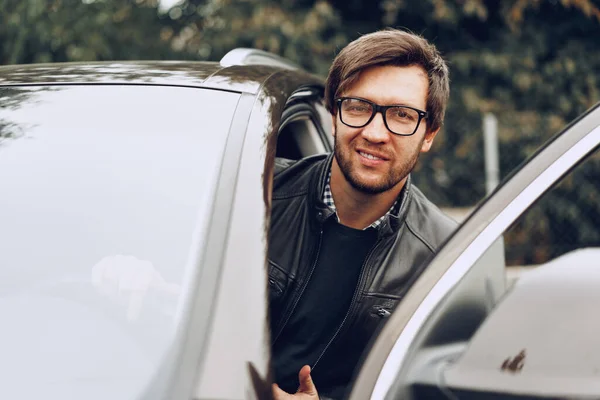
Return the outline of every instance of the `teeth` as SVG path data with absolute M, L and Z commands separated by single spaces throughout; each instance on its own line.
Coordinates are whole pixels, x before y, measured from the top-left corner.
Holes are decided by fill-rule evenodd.
M 360 153 L 363 157 L 373 160 L 381 160 L 381 159 L 370 154 L 365 153 L 363 152 L 359 152 L 359 155 Z

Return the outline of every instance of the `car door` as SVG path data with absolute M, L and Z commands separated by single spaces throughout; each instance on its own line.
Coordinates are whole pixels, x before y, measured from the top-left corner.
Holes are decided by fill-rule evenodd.
M 228 225 L 228 242 L 223 251 L 223 263 L 212 314 L 211 331 L 204 347 L 203 366 L 198 369 L 194 393 L 195 399 L 270 399 L 271 381 L 269 370 L 270 341 L 268 332 L 267 269 L 260 269 L 266 264 L 267 236 L 270 198 L 269 185 L 270 156 L 301 157 L 330 150 L 330 145 L 319 114 L 321 87 L 314 80 L 304 79 L 300 74 L 293 79 L 279 80 L 275 74 L 254 102 L 247 125 L 239 128 L 245 129 L 245 139 L 240 144 L 240 160 L 230 184 L 235 186 L 236 194 L 228 207 L 231 213 Z M 269 91 L 270 84 L 276 86 L 278 91 Z
M 508 178 L 465 222 L 446 243 L 397 308 L 366 356 L 349 399 L 450 399 L 475 398 L 523 398 L 599 396 L 600 392 L 595 375 L 600 363 L 595 344 L 586 331 L 596 332 L 596 325 L 581 322 L 595 314 L 589 312 L 589 305 L 596 309 L 600 303 L 590 282 L 597 283 L 598 253 L 600 246 L 600 214 L 597 203 L 600 174 L 600 106 L 598 104 L 546 144 L 533 158 Z

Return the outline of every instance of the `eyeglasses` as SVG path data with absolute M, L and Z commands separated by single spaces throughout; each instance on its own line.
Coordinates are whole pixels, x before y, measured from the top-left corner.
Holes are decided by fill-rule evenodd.
M 407 106 L 396 105 L 382 106 L 365 99 L 349 97 L 342 97 L 336 99 L 337 106 L 340 113 L 340 121 L 349 127 L 360 128 L 369 124 L 378 112 L 382 113 L 384 123 L 387 129 L 396 135 L 409 136 L 414 134 L 417 130 L 420 124 L 421 120 L 428 117 L 428 112 Z

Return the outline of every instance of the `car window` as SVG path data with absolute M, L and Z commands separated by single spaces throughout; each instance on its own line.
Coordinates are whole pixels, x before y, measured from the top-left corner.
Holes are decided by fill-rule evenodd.
M 549 262 L 569 252 L 588 247 L 596 247 L 600 245 L 600 208 L 598 202 L 600 195 L 600 152 L 596 151 L 560 181 L 509 228 L 504 235 L 506 260 L 510 278 L 516 278 L 539 265 Z
M 333 137 L 331 134 L 331 124 L 329 115 L 321 104 L 314 102 L 302 103 L 295 104 L 287 109 L 284 113 L 282 124 L 278 137 L 276 156 L 278 157 L 295 160 L 312 155 L 325 153 L 331 151 L 333 144 Z
M 89 85 L 85 86 L 40 86 L 0 88 L 0 316 L 3 322 L 0 344 L 0 374 L 4 383 L 0 388 L 0 398 L 135 399 L 154 374 L 174 335 L 178 302 L 187 276 L 186 268 L 194 235 L 201 236 L 209 219 L 216 179 L 239 94 L 220 91 L 170 87 Z

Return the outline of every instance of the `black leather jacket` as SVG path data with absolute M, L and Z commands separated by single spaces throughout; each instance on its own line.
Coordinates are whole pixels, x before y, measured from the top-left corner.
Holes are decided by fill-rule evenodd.
M 377 242 L 365 260 L 351 305 L 341 325 L 320 358 L 313 366 L 312 377 L 321 395 L 337 398 L 343 396 L 363 352 L 382 323 L 390 314 L 440 245 L 455 228 L 456 223 L 444 214 L 423 195 L 410 181 L 409 177 L 404 188 L 398 216 L 388 215 L 380 227 Z M 327 218 L 334 217 L 332 211 L 323 203 L 322 198 L 327 175 L 333 158 L 332 154 L 314 156 L 295 162 L 277 159 L 273 187 L 271 225 L 269 237 L 269 280 L 272 342 L 276 341 L 301 296 L 314 268 L 321 241 L 321 226 Z

